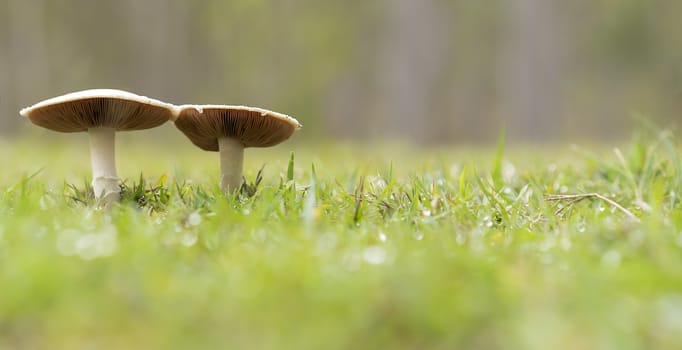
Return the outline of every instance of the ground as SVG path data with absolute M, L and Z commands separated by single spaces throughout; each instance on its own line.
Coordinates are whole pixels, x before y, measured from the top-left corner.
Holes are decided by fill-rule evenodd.
M 171 145 L 151 142 L 138 135 L 120 137 L 117 156 L 121 175 L 126 179 L 122 204 L 102 209 L 88 192 L 87 138 L 68 135 L 35 142 L 36 135 L 4 142 L 0 155 L 4 163 L 0 186 L 0 348 L 24 349 L 134 348 L 365 349 L 502 349 L 678 349 L 682 344 L 682 153 L 675 137 L 669 132 L 644 132 L 617 146 L 571 146 L 474 148 L 456 147 L 428 148 L 397 144 L 333 145 L 286 143 L 271 150 L 247 150 L 245 166 L 247 185 L 239 195 L 223 196 L 218 189 L 218 157 L 180 141 Z M 596 193 L 584 198 L 550 196 Z

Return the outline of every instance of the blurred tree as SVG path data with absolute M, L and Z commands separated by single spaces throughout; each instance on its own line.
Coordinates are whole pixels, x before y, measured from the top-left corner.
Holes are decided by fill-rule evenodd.
M 292 0 L 203 0 L 191 2 L 179 0 L 120 1 L 106 0 L 0 0 L 0 135 L 27 124 L 16 113 L 23 106 L 54 95 L 94 87 L 121 88 L 178 103 L 225 103 L 257 105 L 295 115 L 305 124 L 306 135 L 356 137 L 405 137 L 421 142 L 470 142 L 494 140 L 505 123 L 511 140 L 546 140 L 574 136 L 614 136 L 628 127 L 627 114 L 633 110 L 679 122 L 682 97 L 682 22 L 678 18 L 682 3 L 659 0 L 577 0 L 565 3 L 558 0 L 496 0 L 475 2 L 464 0 L 382 0 L 378 1 Z
M 556 8 L 555 0 L 514 0 L 507 2 L 509 7 L 508 30 L 501 62 L 502 67 L 501 84 L 501 107 L 499 112 L 506 126 L 510 139 L 537 141 L 551 140 L 562 134 L 562 129 L 555 127 L 563 109 L 561 105 L 563 89 L 566 81 L 562 61 L 561 43 L 567 42 L 561 38 L 561 21 Z
M 452 29 L 450 33 L 452 43 L 447 57 L 448 65 L 443 73 L 445 80 L 439 89 L 442 109 L 449 114 L 451 128 L 440 128 L 440 141 L 474 142 L 478 143 L 493 141 L 497 139 L 501 125 L 495 112 L 498 108 L 497 95 L 499 76 L 498 69 L 492 69 L 500 64 L 499 52 L 503 42 L 503 34 L 507 29 L 504 19 L 506 0 L 496 1 L 475 2 L 464 0 L 448 1 L 448 17 L 458 19 L 450 22 Z
M 144 1 L 128 0 L 120 3 L 124 8 L 124 12 L 130 14 L 123 35 L 129 54 L 127 62 L 133 80 L 131 84 L 141 91 L 150 91 L 160 98 L 177 101 L 191 102 L 192 92 L 188 87 L 195 84 L 193 74 L 192 52 L 190 45 L 193 37 L 201 41 L 201 35 L 194 36 L 191 19 L 195 17 L 192 4 L 181 0 L 148 0 Z
M 371 129 L 386 131 L 388 135 L 410 136 L 419 141 L 433 141 L 436 132 L 447 138 L 437 130 L 449 130 L 449 114 L 435 105 L 440 80 L 447 64 L 446 57 L 450 45 L 448 24 L 444 3 L 438 0 L 422 0 L 418 2 L 411 0 L 385 0 L 387 21 L 378 48 L 375 78 L 377 82 L 379 107 L 374 111 L 375 117 Z
M 0 55 L 2 78 L 2 87 L 0 91 L 0 112 L 3 116 L 0 120 L 0 131 L 7 133 L 13 132 L 17 126 L 18 112 L 14 106 L 24 103 L 32 94 L 40 94 L 49 89 L 51 77 L 46 58 L 48 54 L 47 49 L 46 29 L 47 13 L 45 0 L 24 1 L 20 0 L 7 0 L 4 13 L 5 17 L 3 23 L 7 24 L 4 40 L 4 49 Z M 7 118 L 10 116 L 16 119 Z

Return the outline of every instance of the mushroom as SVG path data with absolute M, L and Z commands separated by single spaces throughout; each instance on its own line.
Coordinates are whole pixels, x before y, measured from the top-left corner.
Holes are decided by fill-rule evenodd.
M 221 181 L 220 186 L 222 191 L 226 193 L 238 190 L 241 185 L 242 177 L 244 147 L 270 147 L 285 141 L 301 126 L 297 120 L 287 115 L 259 108 L 241 106 L 219 105 L 182 105 L 179 110 L 175 125 L 181 131 L 198 147 L 207 151 L 220 152 Z
M 19 114 L 29 118 L 32 123 L 50 130 L 67 133 L 87 131 L 89 136 L 92 173 L 92 184 L 95 196 L 106 204 L 120 200 L 120 180 L 117 174 L 115 162 L 115 131 L 140 130 L 156 127 L 175 117 L 176 110 L 174 105 L 121 90 L 107 89 L 91 89 L 67 94 L 42 101 L 21 110 Z

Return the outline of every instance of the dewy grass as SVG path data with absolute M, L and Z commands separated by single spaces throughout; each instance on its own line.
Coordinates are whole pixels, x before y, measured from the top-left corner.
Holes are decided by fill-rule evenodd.
M 54 182 L 51 166 L 16 177 L 0 176 L 0 348 L 178 348 L 349 349 L 475 348 L 479 349 L 680 348 L 682 329 L 682 206 L 680 198 L 680 146 L 669 132 L 649 140 L 638 137 L 626 148 L 599 154 L 583 150 L 562 156 L 537 153 L 504 156 L 502 147 L 469 160 L 454 160 L 447 151 L 372 161 L 358 161 L 352 151 L 325 151 L 277 155 L 279 161 L 246 173 L 246 184 L 236 194 L 221 194 L 216 177 L 181 177 L 156 166 L 135 177 L 121 183 L 122 204 L 100 209 L 85 174 L 80 182 Z M 6 169 L 23 166 L 28 159 L 6 154 Z M 203 167 L 202 161 L 189 158 L 178 161 L 178 167 Z M 31 162 L 52 164 L 37 156 Z

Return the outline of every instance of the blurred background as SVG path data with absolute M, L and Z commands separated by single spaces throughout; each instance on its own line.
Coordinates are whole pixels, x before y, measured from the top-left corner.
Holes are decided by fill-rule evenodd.
M 339 139 L 352 140 L 402 139 L 424 144 L 494 142 L 504 127 L 508 139 L 519 142 L 558 142 L 578 139 L 600 141 L 628 137 L 640 114 L 666 127 L 678 124 L 682 116 L 682 1 L 654 0 L 335 0 L 144 0 L 0 0 L 0 137 L 10 138 L 35 128 L 18 114 L 18 109 L 50 97 L 88 88 L 119 88 L 174 103 L 210 103 L 254 105 L 289 114 L 301 120 L 305 130 L 296 137 L 303 140 Z

